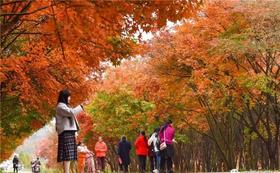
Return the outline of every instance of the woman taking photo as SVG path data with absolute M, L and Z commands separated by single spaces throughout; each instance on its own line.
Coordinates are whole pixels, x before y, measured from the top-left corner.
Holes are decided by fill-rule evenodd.
M 56 129 L 58 133 L 58 150 L 57 161 L 59 162 L 63 162 L 64 172 L 65 173 L 69 173 L 70 166 L 70 162 L 72 161 L 76 161 L 77 159 L 77 148 L 75 134 L 79 129 L 79 125 L 75 115 L 77 115 L 83 111 L 83 105 L 78 105 L 78 106 L 74 108 L 70 108 L 69 105 L 71 97 L 70 98 L 71 94 L 70 91 L 65 89 L 65 90 L 60 91 L 59 94 L 58 101 L 56 109 Z

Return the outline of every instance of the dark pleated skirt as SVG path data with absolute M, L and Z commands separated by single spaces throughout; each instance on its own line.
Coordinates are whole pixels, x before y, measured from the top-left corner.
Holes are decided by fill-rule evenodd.
M 65 131 L 60 134 L 59 133 L 58 140 L 58 150 L 57 161 L 59 162 L 66 161 L 77 160 L 77 148 L 75 135 L 75 131 Z

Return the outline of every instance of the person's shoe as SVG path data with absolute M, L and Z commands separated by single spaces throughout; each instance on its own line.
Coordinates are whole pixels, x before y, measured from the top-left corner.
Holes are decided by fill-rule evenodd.
M 154 173 L 159 173 L 158 169 L 154 169 L 153 172 Z

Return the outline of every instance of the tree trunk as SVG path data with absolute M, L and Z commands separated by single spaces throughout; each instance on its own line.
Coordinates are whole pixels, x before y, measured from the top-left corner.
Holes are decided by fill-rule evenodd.
M 278 169 L 277 168 L 276 153 L 276 151 L 272 148 L 274 148 L 272 142 L 269 142 L 265 145 L 267 145 L 268 154 L 269 158 L 269 169 L 274 170 Z

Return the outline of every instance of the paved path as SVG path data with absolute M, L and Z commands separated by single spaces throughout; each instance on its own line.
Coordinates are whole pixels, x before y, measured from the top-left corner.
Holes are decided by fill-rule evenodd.
M 32 173 L 31 170 L 21 170 L 23 171 L 19 171 L 18 173 Z M 5 171 L 2 173 L 13 173 L 13 171 Z

